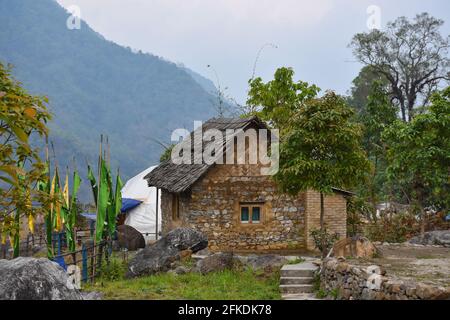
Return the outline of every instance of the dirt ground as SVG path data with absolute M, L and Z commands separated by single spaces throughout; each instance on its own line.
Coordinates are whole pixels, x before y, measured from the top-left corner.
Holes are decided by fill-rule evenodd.
M 410 281 L 414 280 L 429 284 L 442 286 L 450 289 L 450 248 L 436 247 L 423 247 L 407 246 L 379 245 L 378 247 L 380 254 L 378 257 L 368 260 L 362 261 L 358 261 L 358 264 L 374 264 L 384 266 L 388 275 L 392 275 L 403 280 Z

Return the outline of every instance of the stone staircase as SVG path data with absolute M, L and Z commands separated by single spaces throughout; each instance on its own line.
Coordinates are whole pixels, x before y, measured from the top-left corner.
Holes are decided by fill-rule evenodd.
M 282 294 L 282 298 L 286 300 L 292 300 L 296 299 L 301 300 L 311 300 L 316 298 L 313 292 L 313 285 L 314 273 L 318 267 L 310 262 L 304 262 L 297 264 L 292 264 L 284 265 L 281 270 L 280 287 L 280 291 Z

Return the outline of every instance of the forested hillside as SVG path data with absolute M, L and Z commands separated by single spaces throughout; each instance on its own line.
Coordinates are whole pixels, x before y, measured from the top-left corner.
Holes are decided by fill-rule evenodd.
M 155 140 L 168 142 L 172 129 L 180 127 L 192 128 L 194 119 L 205 120 L 214 115 L 214 95 L 211 91 L 212 83 L 199 75 L 153 55 L 138 53 L 106 40 L 82 21 L 81 30 L 70 30 L 65 26 L 69 14 L 53 0 L 0 0 L 0 62 L 13 65 L 13 76 L 22 83 L 31 93 L 48 96 L 50 110 L 53 114 L 53 119 L 49 126 L 51 131 L 50 138 L 54 143 L 59 166 L 71 165 L 74 155 L 79 168 L 84 172 L 86 159 L 92 163 L 96 161 L 100 134 L 108 135 L 111 146 L 112 164 L 113 168 L 120 164 L 124 178 L 130 177 L 158 161 L 162 148 Z

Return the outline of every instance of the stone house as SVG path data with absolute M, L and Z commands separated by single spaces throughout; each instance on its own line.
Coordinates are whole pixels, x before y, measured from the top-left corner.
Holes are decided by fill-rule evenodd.
M 171 159 L 162 163 L 145 177 L 149 185 L 161 190 L 162 234 L 178 227 L 192 227 L 206 234 L 209 240 L 210 251 L 263 252 L 297 250 L 313 250 L 315 246 L 309 232 L 320 227 L 320 194 L 312 190 L 293 196 L 281 193 L 270 175 L 261 174 L 262 163 L 251 164 L 247 160 L 243 163 L 225 164 L 212 163 L 175 164 Z M 352 194 L 336 188 L 334 194 L 325 197 L 325 222 L 328 229 L 339 234 L 341 238 L 346 237 L 347 198 Z M 250 129 L 267 129 L 266 125 L 256 117 L 244 119 L 238 118 L 234 119 L 214 118 L 204 123 L 201 130 L 215 129 L 223 133 L 230 129 L 245 133 Z M 225 138 L 225 144 L 237 138 Z M 232 149 L 226 149 L 218 157 L 224 157 L 226 152 Z M 189 147 L 194 148 L 195 143 L 189 142 Z M 189 136 L 193 137 L 195 131 Z

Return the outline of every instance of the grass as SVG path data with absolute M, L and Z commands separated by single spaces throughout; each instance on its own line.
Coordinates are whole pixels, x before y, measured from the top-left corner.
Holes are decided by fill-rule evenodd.
M 288 262 L 287 264 L 291 265 L 298 264 L 305 262 L 305 259 L 301 258 L 297 258 L 289 261 Z
M 227 271 L 211 273 L 206 275 L 202 275 L 198 273 L 190 273 L 182 275 L 178 275 L 167 273 L 132 279 L 122 279 L 113 281 L 105 280 L 100 280 L 94 285 L 89 285 L 85 289 L 91 291 L 97 291 L 103 293 L 104 299 L 114 300 L 118 299 L 129 300 L 177 300 L 182 299 L 205 300 L 265 300 L 280 299 L 279 286 L 279 272 L 274 272 L 267 275 L 247 269 L 243 271 Z

